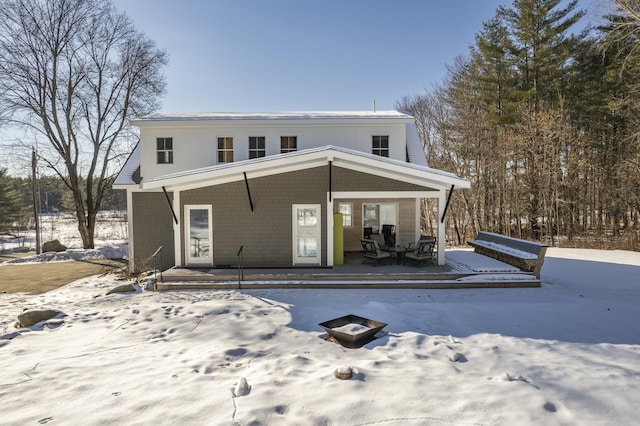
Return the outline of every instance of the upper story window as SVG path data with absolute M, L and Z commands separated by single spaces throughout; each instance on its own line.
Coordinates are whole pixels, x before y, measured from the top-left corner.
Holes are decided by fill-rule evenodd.
M 295 136 L 282 136 L 281 139 L 281 153 L 285 153 L 297 151 L 297 137 Z
M 233 137 L 218 137 L 218 163 L 224 163 L 233 162 Z
M 173 164 L 173 153 L 172 138 L 162 137 L 160 138 L 156 138 L 157 158 L 157 164 Z
M 372 138 L 372 152 L 373 154 L 385 157 L 389 157 L 389 136 L 378 136 L 374 135 Z
M 249 159 L 265 157 L 266 153 L 265 136 L 249 136 Z

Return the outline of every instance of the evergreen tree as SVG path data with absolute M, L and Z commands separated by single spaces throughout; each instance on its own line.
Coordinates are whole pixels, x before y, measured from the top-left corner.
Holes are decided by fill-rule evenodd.
M 12 228 L 20 213 L 20 204 L 21 198 L 19 193 L 13 187 L 11 178 L 7 176 L 7 169 L 0 169 L 0 231 L 6 232 Z
M 567 34 L 568 30 L 584 16 L 584 11 L 575 11 L 579 0 L 572 0 L 563 8 L 558 8 L 562 0 L 514 0 L 512 8 L 500 7 L 498 13 L 508 27 L 510 34 L 508 47 L 516 62 L 518 70 L 518 80 L 516 86 L 521 98 L 526 100 L 531 108 L 537 110 L 542 102 L 557 104 L 558 98 L 564 91 L 566 68 L 570 65 L 572 55 L 580 39 L 584 38 L 584 33 L 577 36 Z

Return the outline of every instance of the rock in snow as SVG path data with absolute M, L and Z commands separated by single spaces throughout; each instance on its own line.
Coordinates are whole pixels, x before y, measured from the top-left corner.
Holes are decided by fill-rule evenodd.
M 62 314 L 60 311 L 51 309 L 45 309 L 41 310 L 31 310 L 25 311 L 18 315 L 18 320 L 20 327 L 29 327 L 41 321 L 48 320 Z
M 336 369 L 334 375 L 338 378 L 342 380 L 346 380 L 351 378 L 353 374 L 353 371 L 351 367 L 347 366 L 341 366 Z
M 42 246 L 42 251 L 45 252 L 61 252 L 67 250 L 67 247 L 62 244 L 61 244 L 59 240 L 55 239 L 55 240 L 45 242 Z
M 115 293 L 138 292 L 138 288 L 135 284 L 131 283 L 126 283 L 128 284 L 123 284 L 115 287 L 108 291 L 106 294 L 107 295 Z

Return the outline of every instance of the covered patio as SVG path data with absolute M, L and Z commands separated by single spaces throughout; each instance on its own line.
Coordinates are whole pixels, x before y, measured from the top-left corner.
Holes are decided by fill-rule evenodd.
M 447 262 L 443 265 L 405 265 L 392 261 L 378 265 L 362 264 L 362 254 L 358 252 L 347 252 L 343 265 L 330 267 L 262 268 L 242 268 L 237 265 L 224 268 L 193 268 L 175 267 L 157 275 L 156 290 L 212 289 L 307 288 L 334 288 L 338 289 L 357 288 L 407 288 L 440 289 L 463 288 L 507 288 L 540 287 L 540 281 L 534 275 L 502 262 L 464 249 L 447 251 Z

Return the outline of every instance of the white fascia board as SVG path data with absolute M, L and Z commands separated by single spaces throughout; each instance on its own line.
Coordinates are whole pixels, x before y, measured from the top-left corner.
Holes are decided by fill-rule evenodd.
M 204 186 L 215 186 L 244 180 L 244 173 L 246 173 L 248 179 L 258 178 L 282 173 L 293 172 L 327 165 L 327 161 L 310 162 L 286 165 L 275 168 L 255 170 L 247 170 L 237 169 L 232 173 L 227 173 L 223 175 L 205 178 L 205 177 L 194 180 L 190 180 L 183 183 L 169 182 L 153 182 L 158 188 L 163 186 L 168 190 L 172 190 L 183 191 L 201 188 Z
M 337 148 L 336 158 L 337 156 L 336 165 L 341 158 L 345 164 L 348 163 L 358 166 L 364 165 L 368 167 L 361 170 L 371 174 L 374 169 L 378 172 L 392 171 L 396 180 L 400 174 L 410 177 L 416 177 L 420 179 L 425 179 L 434 185 L 446 186 L 447 188 L 453 185 L 465 189 L 470 189 L 470 182 L 453 174 L 432 168 L 377 156 L 373 154 L 361 153 L 345 149 Z M 425 182 L 421 181 L 417 185 L 425 186 Z
M 444 189 L 444 185 L 423 179 L 416 176 L 404 173 L 398 173 L 388 169 L 383 169 L 375 168 L 364 165 L 351 163 L 352 162 L 342 162 L 336 161 L 333 166 L 341 167 L 355 171 L 370 174 L 384 178 L 400 181 L 406 183 L 418 185 L 427 188 L 440 189 Z
M 118 184 L 114 183 L 113 185 L 112 183 L 112 189 L 123 190 L 132 190 L 139 189 L 140 186 L 137 184 Z
M 352 160 L 344 161 L 337 159 L 334 161 L 334 165 L 365 173 L 374 174 L 379 176 L 425 187 L 432 187 L 435 189 L 449 189 L 450 185 L 454 185 L 459 188 L 470 188 L 470 182 L 460 178 L 443 174 L 436 173 L 426 170 L 421 170 L 415 167 L 408 167 L 401 165 L 389 164 L 374 160 L 365 159 L 356 162 Z
M 316 124 L 320 121 L 324 124 L 369 124 L 373 122 L 377 124 L 392 123 L 410 123 L 415 121 L 414 117 L 397 111 L 305 111 L 301 112 L 259 113 L 177 113 L 157 114 L 132 120 L 131 124 L 138 127 L 152 127 L 156 128 L 167 127 L 211 127 L 224 126 L 243 127 L 273 125 L 271 126 Z
M 226 128 L 233 127 L 234 129 L 241 128 L 248 128 L 295 127 L 316 126 L 320 125 L 325 126 L 375 126 L 404 125 L 412 123 L 414 119 L 382 118 L 334 118 L 330 119 L 311 119 L 307 120 L 297 119 L 280 119 L 276 120 L 262 119 L 207 120 L 147 121 L 136 121 L 131 124 L 141 129 L 159 129 L 168 128 L 172 129 L 189 128 L 217 128 L 222 127 Z
M 277 174 L 302 170 L 327 165 L 326 155 L 318 157 L 317 153 L 312 153 L 317 155 L 311 155 L 301 161 L 292 162 L 291 158 L 280 158 L 257 162 L 245 162 L 234 164 L 230 162 L 228 167 L 218 168 L 211 170 L 204 170 L 200 172 L 195 171 L 191 173 L 180 174 L 175 176 L 161 177 L 157 178 L 142 185 L 144 189 L 148 189 L 164 187 L 176 187 L 182 190 L 191 189 L 201 187 L 204 182 L 207 186 L 216 185 L 238 181 L 244 179 L 244 173 L 246 173 L 248 178 L 262 177 Z
M 353 191 L 335 191 L 331 194 L 333 199 L 342 199 L 340 198 L 349 199 L 410 199 L 433 198 L 438 198 L 442 191 L 416 191 L 418 192 L 410 191 L 363 191 L 359 192 Z
M 376 158 L 329 146 L 289 155 L 281 155 L 274 158 L 264 157 L 258 160 L 249 160 L 236 163 L 232 163 L 163 176 L 142 184 L 142 189 L 152 189 L 164 187 L 175 187 L 182 190 L 200 187 L 204 184 L 208 186 L 232 182 L 244 179 L 244 173 L 251 178 L 260 177 L 324 166 L 330 161 L 336 166 L 418 185 L 426 188 L 441 189 L 447 189 L 452 185 L 462 188 L 470 188 L 470 182 L 447 173 L 437 173 L 427 168 Z

